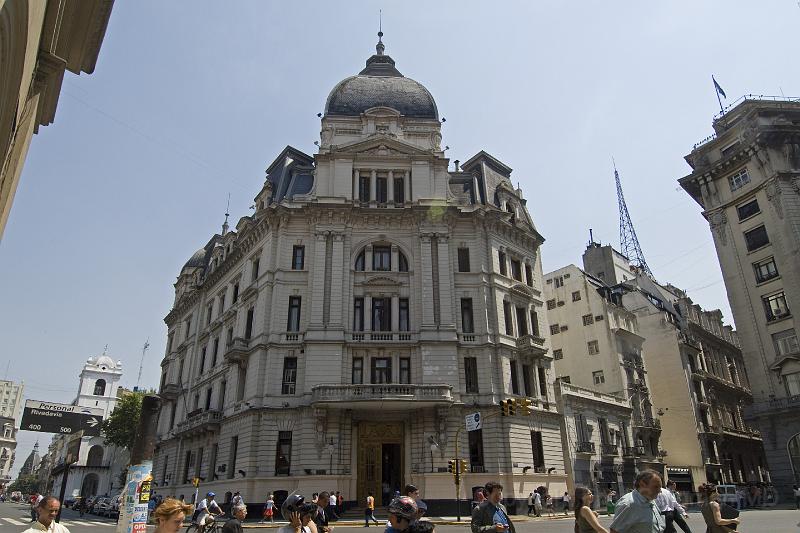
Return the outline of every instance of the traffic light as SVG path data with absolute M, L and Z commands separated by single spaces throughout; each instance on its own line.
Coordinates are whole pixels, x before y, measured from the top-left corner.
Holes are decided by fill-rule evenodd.
M 461 459 L 459 460 L 460 464 L 460 472 L 463 473 L 467 472 L 468 470 L 468 465 L 467 460 L 463 459 Z
M 192 481 L 193 486 L 197 488 L 199 485 L 199 478 L 195 477 Z
M 509 416 L 515 416 L 516 412 L 516 404 L 514 399 L 508 399 L 507 402 L 508 408 L 508 412 Z
M 521 416 L 527 416 L 531 414 L 532 410 L 532 401 L 528 398 L 516 399 L 516 405 L 520 412 Z
M 448 463 L 448 472 L 452 474 L 457 474 L 457 465 L 456 460 L 449 460 Z
M 501 400 L 500 404 L 501 408 L 501 416 L 509 416 L 510 414 L 510 404 L 511 400 Z

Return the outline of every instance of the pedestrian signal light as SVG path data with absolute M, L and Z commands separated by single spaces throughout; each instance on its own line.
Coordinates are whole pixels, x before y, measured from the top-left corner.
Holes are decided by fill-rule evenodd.
M 452 474 L 456 474 L 457 472 L 456 467 L 457 469 L 456 461 L 454 460 L 449 460 L 448 463 L 448 472 Z
M 463 473 L 467 472 L 468 471 L 468 467 L 467 460 L 463 459 L 461 459 L 459 460 L 460 464 L 460 472 Z

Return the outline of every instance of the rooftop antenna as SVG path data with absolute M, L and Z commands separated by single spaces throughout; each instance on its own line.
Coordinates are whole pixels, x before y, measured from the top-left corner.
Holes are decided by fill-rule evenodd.
M 382 38 L 383 34 L 382 29 L 382 10 L 379 9 L 379 30 L 378 34 L 379 40 L 376 46 L 377 55 L 383 55 L 385 48 L 384 44 L 382 42 Z
M 105 356 L 107 353 L 108 344 L 107 343 L 104 347 L 103 354 L 101 355 Z
M 149 347 L 149 337 L 145 343 L 142 350 L 142 355 L 139 368 L 136 386 L 137 391 L 138 390 L 141 378 L 143 368 L 143 364 L 146 352 Z
M 614 160 L 612 156 L 612 163 L 614 167 L 614 173 L 618 200 L 619 214 L 619 236 L 621 253 L 627 257 L 631 264 L 653 278 L 652 272 L 647 264 L 626 205 L 618 172 L 616 168 Z
M 230 197 L 230 193 L 228 193 L 227 206 L 226 204 L 225 220 L 222 227 L 222 234 L 223 236 L 227 234 L 229 227 L 228 221 L 229 213 Z
M 594 244 L 593 233 L 593 229 L 591 228 L 589 228 L 590 241 L 589 242 L 590 245 Z

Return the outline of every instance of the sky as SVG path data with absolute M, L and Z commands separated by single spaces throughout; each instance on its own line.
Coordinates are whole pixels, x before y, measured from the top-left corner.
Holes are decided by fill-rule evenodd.
M 596 241 L 618 245 L 618 210 L 611 157 L 620 172 L 628 207 L 646 258 L 657 279 L 685 289 L 706 309 L 720 308 L 729 322 L 732 318 L 712 239 L 700 209 L 676 183 L 691 170 L 683 159 L 695 143 L 712 133 L 711 119 L 720 110 L 711 79 L 713 73 L 731 102 L 744 94 L 800 96 L 800 73 L 795 69 L 800 8 L 795 0 L 672 2 L 449 1 L 237 2 L 141 0 L 115 3 L 94 74 L 66 74 L 54 124 L 41 128 L 33 139 L 0 249 L 0 370 L 9 379 L 25 381 L 25 398 L 68 403 L 75 398 L 83 362 L 104 352 L 124 363 L 123 385 L 135 387 L 143 346 L 149 340 L 139 385 L 156 388 L 166 341 L 165 317 L 175 300 L 173 284 L 183 263 L 221 227 L 229 194 L 232 225 L 249 213 L 268 166 L 287 144 L 313 155 L 327 95 L 337 82 L 358 72 L 375 49 L 379 9 L 383 14 L 384 44 L 400 71 L 428 87 L 446 121 L 441 130 L 448 157 L 464 161 L 483 149 L 513 168 L 512 180 L 520 185 L 538 229 L 547 240 L 541 250 L 545 272 L 580 261 L 592 227 Z M 15 474 L 37 439 L 45 450 L 50 435 L 19 431 Z

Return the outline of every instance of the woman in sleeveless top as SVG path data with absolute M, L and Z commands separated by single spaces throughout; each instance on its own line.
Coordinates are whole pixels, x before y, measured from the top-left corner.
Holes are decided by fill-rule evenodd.
M 720 505 L 718 501 L 719 495 L 715 485 L 711 484 L 704 484 L 699 487 L 699 492 L 704 501 L 701 507 L 701 512 L 707 525 L 707 533 L 731 533 L 731 529 L 723 526 L 733 525 L 737 525 L 741 522 L 739 518 L 729 519 L 722 519 L 720 511 Z
M 600 524 L 597 513 L 590 508 L 594 498 L 592 492 L 588 488 L 582 487 L 576 487 L 574 500 L 575 504 L 575 533 L 610 533 L 607 529 Z

